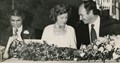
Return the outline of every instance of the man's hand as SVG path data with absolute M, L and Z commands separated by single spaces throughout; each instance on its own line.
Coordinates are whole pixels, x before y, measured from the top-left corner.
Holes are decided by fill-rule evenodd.
M 3 55 L 3 58 L 8 58 L 9 56 L 7 52 L 6 51 Z
M 8 58 L 9 56 L 8 52 L 10 47 L 10 45 L 13 41 L 17 39 L 17 37 L 18 36 L 14 35 L 10 37 L 9 38 L 9 39 L 4 53 L 3 58 Z
M 18 37 L 18 35 L 14 35 L 10 37 L 11 41 L 16 40 Z

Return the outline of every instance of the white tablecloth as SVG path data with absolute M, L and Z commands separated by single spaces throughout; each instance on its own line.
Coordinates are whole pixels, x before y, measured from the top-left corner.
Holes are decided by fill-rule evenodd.
M 32 61 L 24 60 L 20 60 L 16 58 L 10 58 L 12 59 L 8 59 L 2 62 L 0 62 L 1 63 L 103 63 L 101 60 L 98 60 L 94 62 L 95 61 L 89 61 L 91 62 L 85 61 Z M 105 63 L 120 63 L 115 61 L 115 60 L 106 60 L 106 62 Z

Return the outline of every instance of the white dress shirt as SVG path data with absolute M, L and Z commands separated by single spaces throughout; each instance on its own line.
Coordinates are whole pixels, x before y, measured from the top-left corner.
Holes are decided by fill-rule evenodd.
M 17 32 L 17 36 L 18 34 L 17 40 L 22 41 L 21 34 L 21 33 L 23 29 L 22 30 L 23 26 L 20 26 L 17 30 L 19 30 Z M 13 29 L 13 33 L 14 35 L 15 33 L 14 29 L 15 30 L 16 30 L 14 27 Z
M 94 24 L 94 28 L 96 32 L 97 38 L 99 38 L 99 34 L 100 24 L 100 16 L 98 16 L 96 20 L 94 22 L 89 24 L 89 31 L 90 41 L 91 43 L 91 25 Z

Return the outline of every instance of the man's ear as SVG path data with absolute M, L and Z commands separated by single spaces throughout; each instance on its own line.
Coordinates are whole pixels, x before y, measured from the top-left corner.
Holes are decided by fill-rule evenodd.
M 93 10 L 90 10 L 89 13 L 89 15 L 93 15 Z

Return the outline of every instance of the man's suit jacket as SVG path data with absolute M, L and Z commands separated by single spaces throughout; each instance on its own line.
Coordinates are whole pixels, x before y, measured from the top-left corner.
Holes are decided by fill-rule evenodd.
M 11 26 L 10 26 L 5 30 L 4 30 L 0 37 L 0 45 L 5 46 L 6 46 L 9 39 L 9 36 L 10 38 L 13 34 L 13 30 Z M 35 37 L 34 29 L 32 28 L 27 27 L 23 26 L 23 29 L 21 33 L 21 38 L 24 39 L 34 39 Z M 30 33 L 28 33 L 24 32 L 26 31 Z
M 100 21 L 100 29 L 99 36 L 113 35 L 114 34 L 115 35 L 120 34 L 120 28 L 119 30 L 120 26 L 120 22 L 115 20 L 116 19 L 107 19 L 103 17 L 103 19 L 101 16 Z M 84 24 L 81 20 L 81 22 L 77 23 L 75 27 L 76 34 L 77 42 L 77 49 L 79 49 L 81 44 L 85 44 L 86 45 L 90 44 L 89 31 L 89 29 L 88 24 Z

